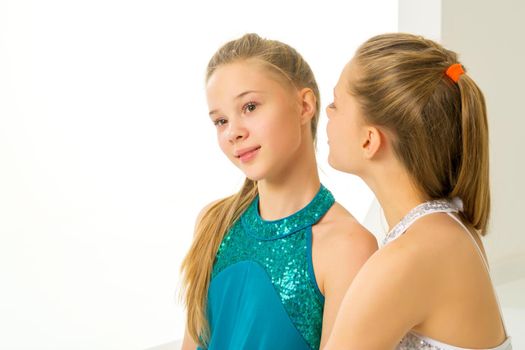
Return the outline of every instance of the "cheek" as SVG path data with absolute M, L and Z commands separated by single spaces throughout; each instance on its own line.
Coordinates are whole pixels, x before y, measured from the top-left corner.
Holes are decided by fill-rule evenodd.
M 259 135 L 265 139 L 270 141 L 274 148 L 280 149 L 293 147 L 300 141 L 301 133 L 301 127 L 300 122 L 289 115 L 288 116 L 281 112 L 272 116 L 272 119 L 266 120 L 257 125 L 256 129 Z
M 276 144 L 282 149 L 294 149 L 298 147 L 301 143 L 302 137 L 300 124 L 291 122 L 289 122 L 277 128 L 271 133 L 267 136 L 274 138 Z
M 331 139 L 333 137 L 334 133 L 334 123 L 333 119 L 328 119 L 327 125 L 326 126 L 326 130 L 328 138 Z
M 231 152 L 230 151 L 230 144 L 225 134 L 225 132 L 217 131 L 217 140 L 219 147 L 223 153 L 224 153 L 229 157 Z
M 348 157 L 349 153 L 352 148 L 352 144 L 356 141 L 355 134 L 351 129 L 347 123 L 337 123 L 329 122 L 327 129 L 330 145 L 330 152 L 336 157 L 341 160 Z
M 338 143 L 344 142 L 345 137 L 344 137 L 347 132 L 347 127 L 344 122 L 341 118 L 333 117 L 328 121 L 327 128 L 327 132 L 331 143 L 335 142 L 336 143 L 340 144 Z
M 340 171 L 351 173 L 357 157 L 355 150 L 355 139 L 353 134 L 348 133 L 348 130 L 341 128 L 334 128 L 333 132 L 331 135 L 329 147 L 329 152 L 328 163 L 334 168 Z

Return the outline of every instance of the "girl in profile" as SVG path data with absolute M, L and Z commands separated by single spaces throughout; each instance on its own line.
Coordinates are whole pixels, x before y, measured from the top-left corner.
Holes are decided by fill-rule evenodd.
M 383 246 L 366 263 L 353 282 L 343 302 L 326 349 L 370 350 L 391 349 L 457 350 L 466 349 L 510 349 L 511 345 L 506 333 L 497 299 L 492 285 L 480 236 L 486 234 L 490 205 L 487 116 L 483 94 L 473 80 L 464 70 L 455 53 L 430 40 L 418 36 L 396 33 L 373 37 L 360 46 L 352 60 L 346 65 L 334 90 L 334 102 L 327 107 L 329 122 L 327 128 L 330 145 L 329 162 L 334 168 L 360 176 L 375 193 L 384 211 L 390 230 L 382 242 Z

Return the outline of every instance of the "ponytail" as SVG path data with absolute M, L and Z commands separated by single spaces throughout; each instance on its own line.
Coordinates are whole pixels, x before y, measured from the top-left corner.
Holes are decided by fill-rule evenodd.
M 451 192 L 451 197 L 460 197 L 463 202 L 463 215 L 483 236 L 486 232 L 490 209 L 489 168 L 488 135 L 488 127 L 486 107 L 483 94 L 471 78 L 463 74 L 457 83 L 460 89 L 461 101 L 461 131 L 462 145 L 461 156 L 459 164 L 457 181 Z
M 219 246 L 227 232 L 239 218 L 256 196 L 258 192 L 256 182 L 246 178 L 243 186 L 239 192 L 215 203 L 205 210 L 196 225 L 194 241 L 187 255 L 183 261 L 181 269 L 183 282 L 183 297 L 187 312 L 187 330 L 194 341 L 203 345 L 209 341 L 210 332 L 207 317 L 207 295 L 215 258 Z
M 394 33 L 376 36 L 368 40 L 357 51 L 352 63 L 359 67 L 359 73 L 348 77 L 349 90 L 359 101 L 366 122 L 372 125 L 380 126 L 393 133 L 392 143 L 395 154 L 408 171 L 421 192 L 431 199 L 460 197 L 463 202 L 462 216 L 465 222 L 479 231 L 483 236 L 486 232 L 490 209 L 488 136 L 487 113 L 483 94 L 473 80 L 467 75 L 459 62 L 457 54 L 430 40 L 410 34 Z

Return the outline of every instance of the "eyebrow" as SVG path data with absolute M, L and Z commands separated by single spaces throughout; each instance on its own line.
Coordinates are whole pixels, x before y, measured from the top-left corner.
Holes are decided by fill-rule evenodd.
M 248 90 L 238 94 L 235 98 L 235 99 L 239 99 L 248 94 L 253 93 L 262 93 L 262 91 L 254 90 Z M 210 116 L 218 112 L 218 109 L 213 109 L 215 110 L 211 110 L 209 113 Z

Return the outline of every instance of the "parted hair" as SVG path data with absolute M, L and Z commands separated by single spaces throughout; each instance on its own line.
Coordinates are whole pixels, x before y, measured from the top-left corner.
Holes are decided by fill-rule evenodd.
M 257 185 L 255 181 L 246 178 L 242 187 L 238 193 L 218 201 L 205 210 L 196 224 L 195 237 L 192 245 L 182 264 L 183 297 L 187 312 L 187 332 L 197 343 L 205 346 L 209 342 L 210 332 L 207 317 L 207 302 L 208 290 L 216 254 L 225 235 L 257 195 Z M 281 42 L 262 38 L 256 34 L 246 34 L 240 38 L 226 43 L 215 53 L 209 62 L 206 73 L 206 82 L 212 76 L 216 69 L 225 64 L 254 60 L 262 65 L 281 82 L 297 89 L 310 88 L 316 97 L 316 111 L 311 121 L 312 136 L 315 141 L 320 108 L 320 99 L 319 90 L 313 73 L 308 64 L 296 50 L 290 46 Z

